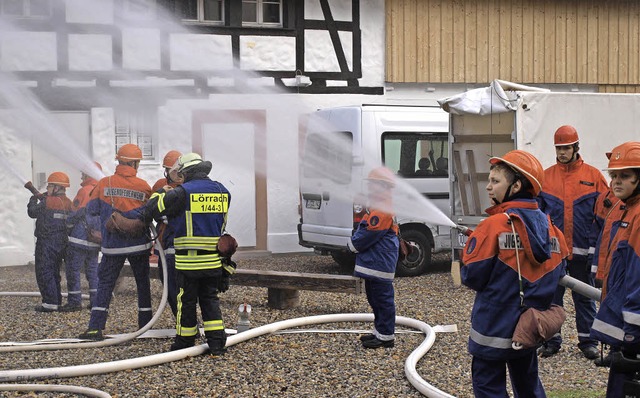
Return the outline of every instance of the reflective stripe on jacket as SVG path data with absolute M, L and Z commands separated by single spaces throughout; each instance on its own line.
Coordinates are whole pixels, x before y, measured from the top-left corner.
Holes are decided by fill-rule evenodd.
M 115 174 L 101 179 L 91 193 L 90 200 L 86 207 L 88 216 L 99 216 L 102 236 L 102 245 L 101 250 L 104 255 L 124 255 L 142 253 L 151 249 L 152 243 L 146 235 L 139 237 L 133 237 L 107 231 L 105 226 L 108 219 L 114 211 L 126 212 L 144 205 L 151 195 L 151 189 L 147 182 L 137 177 L 137 169 L 120 163 L 116 168 Z
M 567 248 L 562 234 L 539 209 L 534 199 L 518 199 L 495 206 L 486 210 L 490 217 L 481 222 L 467 241 L 464 250 L 462 260 L 464 264 L 461 270 L 462 282 L 477 292 L 471 316 L 471 329 L 469 341 L 469 351 L 472 355 L 489 360 L 504 360 L 529 354 L 527 350 L 514 351 L 511 346 L 513 333 L 521 312 L 527 307 L 543 310 L 550 307 L 560 278 L 565 275 Z M 521 306 L 516 246 L 518 248 L 524 295 L 524 307 Z M 511 222 L 516 232 L 514 236 Z
M 67 220 L 68 216 L 72 210 L 72 201 L 64 195 L 52 196 L 43 195 L 41 199 L 34 196 L 28 201 L 27 211 L 30 218 L 36 219 L 36 224 L 34 232 L 34 237 L 43 238 L 53 236 L 60 237 L 61 240 L 67 241 Z
M 608 190 L 608 184 L 600 171 L 584 162 L 578 154 L 578 159 L 568 164 L 557 163 L 545 170 L 543 189 L 538 198 L 541 210 L 550 215 L 553 222 L 564 234 L 570 253 L 569 259 L 572 259 L 574 255 L 586 257 L 589 252 L 589 239 L 594 217 L 594 205 L 599 195 Z
M 81 187 L 78 191 L 73 201 L 73 205 L 74 211 L 67 220 L 71 230 L 69 233 L 69 245 L 90 250 L 99 250 L 100 244 L 92 242 L 87 239 L 89 228 L 100 230 L 100 222 L 99 217 L 91 217 L 87 218 L 86 210 L 86 206 L 90 199 L 90 195 L 97 183 L 95 179 L 88 177 L 81 183 Z
M 174 229 L 175 236 L 174 241 L 176 269 L 185 271 L 192 270 L 217 269 L 221 268 L 222 264 L 216 248 L 219 238 L 224 230 L 231 197 L 230 192 L 220 183 L 207 178 L 188 181 L 179 186 L 176 190 L 183 189 L 186 196 L 185 208 L 183 212 L 169 219 L 169 223 Z M 165 212 L 164 194 L 160 194 L 158 201 L 158 212 Z
M 361 221 L 348 244 L 349 249 L 356 254 L 356 262 L 354 270 L 354 275 L 361 278 L 380 280 L 393 281 L 395 274 L 399 248 L 398 227 L 393 218 L 393 215 L 376 210 L 372 210 L 366 214 Z
M 591 330 L 591 337 L 615 347 L 624 347 L 625 344 L 637 346 L 640 342 L 640 231 L 640 197 L 637 196 L 626 202 L 627 208 L 621 219 L 613 223 L 612 230 L 613 236 L 610 247 L 610 268 L 609 273 L 604 282 L 607 292 L 602 301 Z

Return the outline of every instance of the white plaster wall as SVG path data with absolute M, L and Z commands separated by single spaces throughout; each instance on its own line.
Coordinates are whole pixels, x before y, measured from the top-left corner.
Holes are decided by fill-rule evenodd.
M 111 35 L 91 34 L 70 34 L 68 38 L 69 69 L 79 71 L 107 71 L 112 69 L 113 65 L 112 58 L 113 49 Z
M 66 21 L 70 23 L 83 23 L 106 24 L 113 24 L 114 20 L 114 8 L 112 0 L 89 1 L 87 0 L 65 0 L 66 8 Z
M 56 34 L 52 32 L 3 32 L 0 36 L 0 68 L 5 71 L 55 71 L 57 68 Z
M 3 197 L 3 203 L 0 207 L 0 218 L 2 222 L 2 229 L 0 233 L 0 266 L 15 265 L 22 265 L 32 260 L 35 246 L 34 229 L 35 221 L 27 216 L 27 203 L 32 194 L 24 188 L 24 182 L 31 179 L 31 146 L 14 135 L 0 129 L 0 180 L 3 184 L 3 188 L 6 193 Z
M 170 64 L 171 70 L 210 70 L 231 69 L 233 65 L 232 49 L 230 36 L 199 34 L 172 34 L 170 38 Z M 196 57 L 192 56 L 195 54 L 199 55 Z
M 296 67 L 296 39 L 293 37 L 279 37 L 275 36 L 271 37 L 259 36 L 242 36 L 240 39 L 240 65 L 242 70 L 294 70 Z
M 340 72 L 340 68 L 330 35 L 328 30 L 305 30 L 305 70 L 315 72 L 319 71 Z M 353 69 L 353 51 L 352 34 L 349 32 L 339 32 L 340 43 L 346 59 L 348 68 L 351 72 Z
M 156 29 L 134 28 L 125 28 L 122 33 L 123 51 L 123 68 L 137 70 L 160 70 L 161 66 L 161 45 L 160 32 Z

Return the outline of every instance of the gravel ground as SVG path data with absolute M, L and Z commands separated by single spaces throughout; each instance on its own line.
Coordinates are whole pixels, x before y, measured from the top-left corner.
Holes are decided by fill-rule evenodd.
M 75 385 L 100 389 L 116 397 L 297 397 L 303 396 L 362 397 L 421 397 L 404 376 L 404 360 L 423 340 L 421 333 L 398 333 L 394 349 L 363 350 L 355 333 L 298 333 L 261 336 L 233 346 L 221 357 L 203 355 L 157 366 L 93 376 L 45 380 L 41 383 Z M 421 320 L 432 326 L 457 324 L 458 333 L 439 333 L 432 348 L 417 365 L 417 372 L 432 385 L 456 397 L 471 397 L 470 366 L 471 358 L 466 349 L 473 292 L 463 287 L 454 287 L 450 276 L 448 255 L 436 255 L 433 272 L 415 278 L 397 278 L 395 282 L 397 315 Z M 286 310 L 274 310 L 267 307 L 267 289 L 234 286 L 220 297 L 227 328 L 235 328 L 238 317 L 237 308 L 244 302 L 252 305 L 251 326 L 255 327 L 283 320 L 314 315 L 370 312 L 365 296 L 361 295 L 300 291 L 300 307 Z M 0 297 L 0 341 L 31 341 L 47 338 L 71 338 L 84 331 L 89 320 L 89 311 L 70 313 L 38 313 L 33 310 L 39 297 Z M 573 307 L 567 294 L 566 306 L 568 317 L 562 332 L 565 343 L 557 356 L 541 360 L 541 377 L 547 393 L 575 391 L 592 396 L 604 396 L 608 370 L 596 367 L 578 351 Z M 168 351 L 171 339 L 139 339 L 119 347 L 0 353 L 1 370 L 43 368 L 87 364 L 139 357 Z M 338 274 L 343 273 L 330 257 L 303 254 L 254 257 L 239 252 L 237 263 L 241 268 Z M 112 301 L 105 334 L 134 332 L 136 328 L 136 296 L 134 278 L 125 278 Z M 0 292 L 37 291 L 33 266 L 0 268 Z M 341 323 L 310 326 L 325 329 L 371 329 L 368 323 Z M 2 397 L 32 396 L 71 397 L 79 396 L 68 393 L 1 392 Z M 154 329 L 169 329 L 175 326 L 168 306 Z M 153 303 L 158 305 L 161 295 L 161 284 L 155 279 L 152 283 Z

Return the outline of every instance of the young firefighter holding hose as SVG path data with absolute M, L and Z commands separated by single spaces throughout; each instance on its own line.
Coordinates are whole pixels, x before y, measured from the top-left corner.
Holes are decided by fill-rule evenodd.
M 143 157 L 141 149 L 136 144 L 125 144 L 118 151 L 116 157 L 119 163 L 114 174 L 101 179 L 92 192 L 86 210 L 88 216 L 100 218 L 102 237 L 101 250 L 103 255 L 98 269 L 98 289 L 87 330 L 78 337 L 82 339 L 102 340 L 108 314 L 108 310 L 117 279 L 126 260 L 128 260 L 136 281 L 138 300 L 138 327 L 142 328 L 152 319 L 151 296 L 149 273 L 149 260 L 152 243 L 142 228 L 140 234 L 123 233 L 116 229 L 110 227 L 115 215 L 145 205 L 151 194 L 151 188 L 148 183 L 137 176 L 138 167 Z
M 35 258 L 35 270 L 37 283 L 42 299 L 42 303 L 34 309 L 39 312 L 54 312 L 60 309 L 62 302 L 60 269 L 68 242 L 66 221 L 69 214 L 72 210 L 72 202 L 66 195 L 66 188 L 70 186 L 69 178 L 64 172 L 52 172 L 47 179 L 47 192 L 41 195 L 35 195 L 30 198 L 27 208 L 29 217 L 36 219 L 36 225 L 34 233 L 36 237 Z
M 607 170 L 611 178 L 610 186 L 615 197 L 624 203 L 624 210 L 620 218 L 611 225 L 611 241 L 604 263 L 609 265 L 609 273 L 604 275 L 602 300 L 591 330 L 591 337 L 611 346 L 611 361 L 606 398 L 620 398 L 628 396 L 637 396 L 640 389 L 640 383 L 632 380 L 640 368 L 640 142 L 627 142 L 616 147 L 608 154 L 609 160 Z
M 83 172 L 81 176 L 81 187 L 78 191 L 73 201 L 73 212 L 68 219 L 67 225 L 70 229 L 69 236 L 69 242 L 66 255 L 66 273 L 68 292 L 67 304 L 60 309 L 63 312 L 70 312 L 82 310 L 81 272 L 84 268 L 89 289 L 91 308 L 97 294 L 98 276 L 98 259 L 100 244 L 91 240 L 90 230 L 99 230 L 100 221 L 98 217 L 89 217 L 86 213 L 86 207 L 92 191 L 97 184 L 95 179 Z M 101 164 L 95 163 L 98 169 L 102 170 Z
M 395 185 L 395 175 L 385 167 L 379 167 L 372 170 L 367 177 L 368 185 L 369 207 L 366 213 L 348 244 L 349 250 L 356 254 L 356 263 L 353 275 L 364 279 L 367 299 L 372 309 L 374 316 L 374 332 L 360 337 L 363 348 L 370 348 L 374 349 L 382 347 L 390 348 L 394 346 L 395 320 L 396 314 L 393 283 L 399 249 L 398 226 L 392 213 L 392 190 Z
M 462 283 L 477 291 L 471 317 L 471 327 L 468 349 L 472 356 L 472 383 L 475 397 L 508 397 L 506 389 L 506 372 L 508 368 L 513 391 L 517 397 L 546 397 L 539 375 L 536 347 L 515 350 L 512 344 L 512 338 L 521 314 L 527 307 L 542 310 L 550 308 L 560 278 L 565 275 L 567 248 L 562 234 L 539 208 L 535 198 L 541 191 L 544 172 L 538 160 L 530 153 L 520 150 L 513 150 L 501 157 L 490 158 L 491 164 L 487 192 L 494 205 L 485 211 L 490 216 L 480 223 L 467 241 L 462 258 L 464 264 L 461 270 Z

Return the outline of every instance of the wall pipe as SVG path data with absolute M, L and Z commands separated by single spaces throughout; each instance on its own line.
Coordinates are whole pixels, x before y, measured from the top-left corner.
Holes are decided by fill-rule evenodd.
M 24 344 L 9 346 L 0 346 L 0 352 L 35 351 L 45 350 L 49 351 L 66 349 L 89 348 L 94 348 L 111 346 L 116 345 L 130 341 L 145 333 L 155 324 L 162 314 L 167 304 L 168 293 L 167 278 L 168 273 L 166 267 L 166 259 L 164 251 L 159 242 L 156 240 L 156 245 L 160 254 L 163 270 L 163 292 L 159 306 L 151 320 L 147 324 L 137 331 L 130 333 L 122 334 L 112 338 L 107 338 L 101 341 L 79 342 L 76 338 L 69 342 L 61 343 L 33 344 L 24 345 Z M 157 236 L 154 225 L 151 225 L 152 236 Z
M 208 352 L 208 347 L 205 343 L 194 347 L 147 356 L 117 361 L 52 368 L 27 369 L 0 371 L 0 382 L 23 381 L 42 379 L 76 377 L 103 374 L 119 371 L 158 365 L 199 355 Z M 290 319 L 265 325 L 231 336 L 227 340 L 227 347 L 243 342 L 252 338 L 275 332 L 279 330 L 320 323 L 345 322 L 373 322 L 374 314 L 330 314 Z M 440 398 L 451 398 L 452 396 L 431 385 L 419 376 L 415 368 L 416 364 L 432 346 L 435 340 L 435 334 L 430 326 L 424 322 L 409 318 L 396 316 L 396 324 L 417 328 L 425 333 L 426 337 L 422 344 L 405 360 L 405 374 L 412 385 L 422 393 L 429 397 Z

